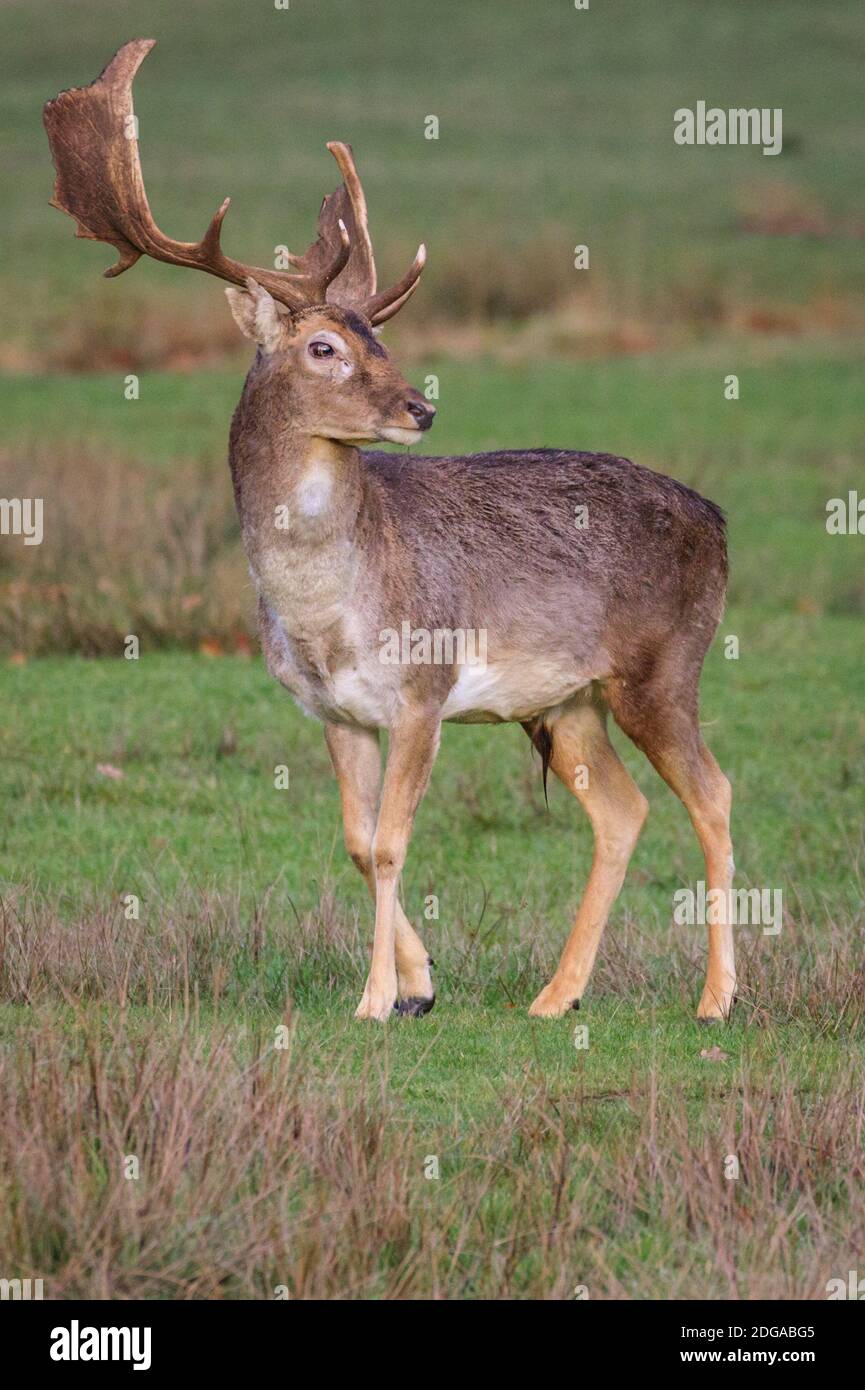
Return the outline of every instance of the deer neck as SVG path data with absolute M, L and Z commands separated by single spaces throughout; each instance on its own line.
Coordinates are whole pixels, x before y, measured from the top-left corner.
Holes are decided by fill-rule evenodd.
M 350 590 L 357 565 L 355 537 L 363 495 L 361 457 L 356 447 L 309 433 L 288 421 L 251 454 L 246 450 L 240 478 L 236 479 L 245 547 L 260 594 L 288 631 L 300 633 L 338 621 Z
M 362 495 L 360 454 L 356 447 L 302 431 L 288 430 L 270 473 L 270 489 L 275 508 L 280 505 L 277 498 L 283 498 L 285 507 L 283 533 L 288 545 L 300 549 L 330 544 L 351 534 L 355 528 Z

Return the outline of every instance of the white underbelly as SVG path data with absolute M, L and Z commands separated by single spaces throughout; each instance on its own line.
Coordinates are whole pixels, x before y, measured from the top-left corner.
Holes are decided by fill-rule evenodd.
M 462 666 L 442 710 L 442 719 L 463 722 L 515 721 L 524 720 L 564 702 L 591 683 L 594 676 L 577 672 L 569 664 L 540 660 L 531 663 L 523 659 L 512 659 L 504 662 Z

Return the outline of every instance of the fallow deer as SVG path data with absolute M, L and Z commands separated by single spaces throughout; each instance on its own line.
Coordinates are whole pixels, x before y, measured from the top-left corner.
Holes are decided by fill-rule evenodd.
M 132 81 L 153 41 L 126 43 L 95 82 L 46 103 L 45 122 L 57 172 L 53 203 L 77 219 L 78 235 L 111 243 L 120 253 L 114 276 L 144 255 L 224 279 L 233 316 L 258 349 L 230 428 L 230 466 L 245 547 L 258 596 L 261 638 L 268 669 L 320 721 L 339 783 L 346 845 L 375 902 L 371 967 L 356 1017 L 379 1020 L 428 1012 L 434 1000 L 428 953 L 400 905 L 398 887 L 414 817 L 436 759 L 442 722 L 518 722 L 566 788 L 583 804 L 594 830 L 594 856 L 584 896 L 555 975 L 530 1006 L 534 1016 L 555 1017 L 578 1005 L 648 806 L 607 737 L 608 711 L 684 802 L 699 838 L 715 903 L 728 902 L 733 870 L 729 829 L 731 786 L 702 740 L 697 717 L 701 665 L 723 611 L 727 569 L 724 518 L 717 507 L 677 481 L 611 455 L 542 448 L 458 457 L 414 457 L 358 449 L 375 440 L 413 444 L 428 430 L 435 412 L 422 394 L 405 383 L 375 331 L 404 305 L 418 285 L 425 247 L 398 284 L 379 292 L 363 193 L 349 145 L 330 143 L 343 182 L 321 205 L 316 242 L 286 270 L 256 269 L 227 257 L 219 243 L 227 199 L 199 243 L 174 242 L 158 229 L 147 202 L 134 135 Z M 406 623 L 413 631 L 486 634 L 486 661 L 382 661 L 384 636 Z M 720 906 L 708 928 L 708 972 L 697 1016 L 711 1021 L 727 1017 L 735 995 L 734 950 L 728 915 Z M 381 792 L 380 730 L 389 740 Z

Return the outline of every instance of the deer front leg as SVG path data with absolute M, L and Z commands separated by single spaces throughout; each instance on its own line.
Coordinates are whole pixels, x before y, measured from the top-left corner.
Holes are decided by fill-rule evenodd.
M 409 843 L 414 816 L 427 784 L 439 745 L 440 725 L 438 713 L 409 707 L 402 710 L 390 731 L 390 739 L 379 814 L 373 841 L 372 852 L 376 907 L 374 938 L 371 967 L 362 999 L 356 1013 L 357 1018 L 384 1021 L 391 1015 L 397 1000 L 396 926 L 398 917 L 397 886 Z
M 325 737 L 340 791 L 346 849 L 353 862 L 363 877 L 374 903 L 377 899 L 372 851 L 378 809 L 381 767 L 378 731 L 335 725 L 325 725 Z M 397 898 L 395 905 L 395 951 L 400 1014 L 421 1016 L 432 1010 L 435 1000 L 430 969 L 431 961 L 424 944 L 410 923 Z

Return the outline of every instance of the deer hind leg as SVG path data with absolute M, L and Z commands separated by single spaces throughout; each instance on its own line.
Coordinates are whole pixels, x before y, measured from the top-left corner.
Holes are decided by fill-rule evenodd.
M 374 903 L 377 899 L 372 849 L 376 825 L 381 775 L 379 740 L 376 732 L 328 724 L 325 728 L 326 740 L 340 789 L 345 841 L 348 853 L 366 883 Z M 435 999 L 430 970 L 431 959 L 396 898 L 394 906 L 395 946 L 399 1014 L 421 1017 L 432 1009 Z
M 705 985 L 697 1013 L 703 1022 L 727 1019 L 734 1003 L 736 982 L 734 942 L 730 914 L 730 899 L 734 868 L 730 833 L 731 785 L 702 739 L 699 728 L 696 681 L 689 678 L 678 698 L 652 681 L 641 688 L 611 682 L 605 693 L 618 725 L 647 755 L 654 767 L 683 802 L 689 814 L 704 855 L 708 901 L 714 905 L 708 915 L 708 965 Z
M 594 831 L 594 854 L 589 878 L 569 937 L 553 978 L 531 1005 L 530 1015 L 541 1017 L 557 1017 L 578 1004 L 590 976 L 605 923 L 622 884 L 630 858 L 648 810 L 648 804 L 619 759 L 608 738 L 605 709 L 587 702 L 544 722 L 552 738 L 550 765 L 563 784 L 580 800 L 589 817 Z

